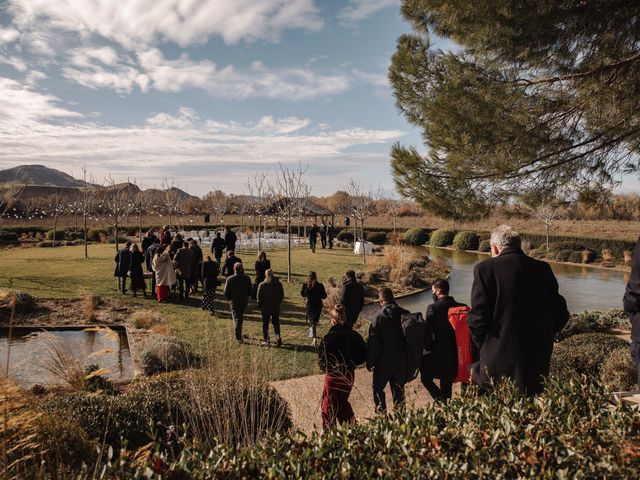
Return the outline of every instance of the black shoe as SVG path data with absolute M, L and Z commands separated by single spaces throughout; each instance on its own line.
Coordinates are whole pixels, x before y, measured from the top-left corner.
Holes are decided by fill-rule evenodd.
M 275 346 L 277 348 L 282 346 L 282 342 L 280 338 L 277 338 L 277 340 Z

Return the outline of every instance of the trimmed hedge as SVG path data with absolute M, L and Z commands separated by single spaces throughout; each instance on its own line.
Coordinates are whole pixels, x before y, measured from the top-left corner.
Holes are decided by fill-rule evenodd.
M 627 341 L 607 333 L 581 333 L 568 338 L 556 344 L 552 355 L 550 373 L 564 379 L 573 374 L 583 374 L 595 379 L 600 375 L 603 364 L 613 351 L 620 348 L 630 348 Z
M 365 240 L 370 242 L 376 245 L 384 245 L 387 240 L 387 235 L 385 232 L 373 231 L 365 231 L 364 234 Z
M 567 324 L 556 336 L 556 340 L 559 341 L 580 333 L 594 332 L 604 332 L 613 329 L 619 328 L 628 329 L 631 325 L 629 317 L 622 309 L 612 309 L 607 311 L 597 311 L 577 313 L 571 315 Z
M 567 261 L 571 263 L 582 263 L 583 257 L 583 252 L 581 251 L 572 251 L 569 256 L 568 255 Z
M 461 231 L 454 237 L 453 244 L 454 247 L 459 250 L 478 250 L 479 246 L 479 237 L 476 233 L 469 231 Z
M 491 251 L 491 247 L 490 240 L 482 240 L 479 244 L 478 250 L 481 252 L 489 252 Z
M 349 230 L 345 229 L 339 232 L 337 236 L 337 240 L 342 242 L 349 243 L 353 243 L 354 239 L 353 231 L 350 228 Z
M 571 250 L 583 250 L 587 248 L 599 253 L 606 249 L 610 251 L 614 258 L 619 260 L 623 258 L 625 250 L 632 250 L 636 242 L 627 240 L 606 239 L 568 236 L 550 236 L 550 240 L 555 245 L 561 244 L 575 246 L 580 248 L 571 248 Z M 543 245 L 547 238 L 541 234 L 532 234 L 526 233 L 521 235 L 523 239 L 527 239 L 537 245 Z M 552 246 L 550 243 L 550 251 Z
M 18 233 L 10 231 L 4 230 L 0 230 L 0 242 L 17 242 L 19 239 Z
M 558 251 L 555 255 L 552 251 L 548 252 L 550 253 L 550 259 L 553 259 L 560 262 L 567 262 L 570 256 L 573 252 L 573 250 L 567 249 L 566 249 Z
M 419 228 L 413 228 L 406 231 L 404 235 L 405 242 L 409 245 L 416 246 L 421 246 L 427 243 L 429 235 L 425 229 Z
M 444 247 L 452 245 L 455 235 L 454 231 L 447 229 L 439 229 L 434 231 L 431 235 L 430 240 L 430 246 L 437 247 Z

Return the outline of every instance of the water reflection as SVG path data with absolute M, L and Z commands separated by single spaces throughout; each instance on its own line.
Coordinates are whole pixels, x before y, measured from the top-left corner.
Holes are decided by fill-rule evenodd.
M 566 299 L 570 311 L 575 312 L 587 310 L 601 310 L 622 307 L 622 298 L 629 273 L 576 265 L 558 264 L 550 264 L 558 280 L 560 292 Z M 451 285 L 451 294 L 458 300 L 466 303 L 470 303 L 470 293 L 473 280 L 473 268 L 479 262 L 489 257 L 483 254 L 428 247 L 430 257 L 443 257 L 452 268 L 450 281 Z M 401 303 L 406 308 L 412 311 L 423 311 L 431 301 L 431 291 L 405 299 Z
M 52 385 L 61 382 L 46 369 L 46 363 L 50 358 L 52 342 L 64 351 L 73 355 L 85 365 L 95 364 L 109 371 L 108 377 L 115 381 L 121 381 L 130 380 L 134 375 L 134 369 L 126 333 L 121 330 L 116 331 L 94 330 L 65 330 L 31 331 L 27 329 L 20 329 L 13 332 L 11 344 L 9 376 L 25 387 L 29 387 L 35 384 Z M 0 335 L 0 371 L 4 376 L 8 343 L 7 334 L 4 330 Z

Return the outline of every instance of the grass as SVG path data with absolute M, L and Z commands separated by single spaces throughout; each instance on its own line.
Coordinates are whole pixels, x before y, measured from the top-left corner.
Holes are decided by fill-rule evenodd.
M 314 255 L 307 248 L 294 249 L 293 254 L 293 278 L 291 283 L 286 283 L 286 250 L 267 251 L 267 255 L 285 288 L 285 300 L 281 317 L 281 326 L 284 345 L 281 349 L 266 349 L 258 346 L 262 333 L 262 321 L 256 305 L 252 301 L 245 316 L 243 332 L 250 337 L 250 344 L 238 347 L 234 344 L 233 325 L 226 299 L 218 301 L 215 319 L 201 309 L 201 297 L 190 298 L 187 302 L 159 304 L 153 299 L 134 298 L 129 295 L 123 297 L 117 291 L 116 280 L 113 276 L 115 250 L 113 245 L 95 244 L 89 246 L 89 259 L 83 258 L 83 247 L 62 247 L 54 249 L 25 248 L 0 250 L 0 287 L 8 287 L 26 291 L 39 298 L 77 298 L 90 293 L 117 299 L 139 306 L 159 311 L 167 320 L 174 334 L 192 345 L 196 352 L 209 358 L 213 364 L 224 359 L 226 363 L 233 363 L 257 370 L 267 379 L 281 379 L 317 373 L 316 353 L 307 336 L 304 304 L 299 288 L 310 270 L 315 270 L 323 283 L 331 275 L 339 279 L 345 270 L 361 268 L 361 260 L 346 249 L 319 250 Z M 255 252 L 238 252 L 245 263 L 249 275 L 254 276 L 253 265 L 256 256 Z M 323 319 L 319 327 L 319 334 L 323 335 L 328 328 L 328 319 Z M 217 296 L 220 300 L 222 288 L 217 289 Z

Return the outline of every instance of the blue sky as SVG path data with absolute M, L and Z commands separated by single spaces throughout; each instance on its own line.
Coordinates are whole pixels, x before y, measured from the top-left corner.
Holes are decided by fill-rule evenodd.
M 239 193 L 255 171 L 274 170 L 279 162 L 292 167 L 299 161 L 310 166 L 306 177 L 314 194 L 330 194 L 354 179 L 366 187 L 392 188 L 388 154 L 393 141 L 420 144 L 420 135 L 398 114 L 386 76 L 397 37 L 411 28 L 399 15 L 399 0 L 129 0 L 123 3 L 106 0 L 4 0 L 0 6 L 0 169 L 28 163 L 42 164 L 78 175 L 84 163 L 99 183 L 109 174 L 120 180 L 130 177 L 147 186 L 158 185 L 165 174 L 189 192 L 201 195 L 213 188 Z

